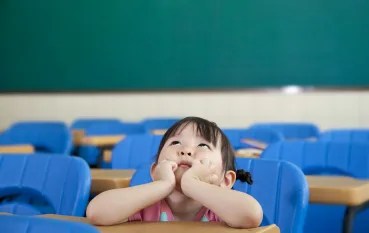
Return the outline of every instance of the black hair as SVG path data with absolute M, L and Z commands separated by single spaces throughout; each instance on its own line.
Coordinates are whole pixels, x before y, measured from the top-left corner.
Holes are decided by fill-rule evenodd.
M 179 131 L 188 125 L 193 124 L 200 136 L 216 147 L 220 136 L 221 150 L 224 171 L 232 170 L 236 172 L 236 178 L 242 182 L 246 182 L 251 185 L 253 182 L 251 177 L 251 173 L 247 172 L 242 169 L 236 171 L 235 166 L 235 156 L 234 151 L 228 139 L 219 127 L 215 123 L 199 117 L 187 117 L 178 121 L 166 131 L 160 143 L 156 157 L 156 162 L 157 162 L 161 151 L 167 140 L 173 136 Z

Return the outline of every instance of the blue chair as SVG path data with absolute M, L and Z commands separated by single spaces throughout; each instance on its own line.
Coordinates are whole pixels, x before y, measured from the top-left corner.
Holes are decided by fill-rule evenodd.
M 114 118 L 79 118 L 75 120 L 74 120 L 71 125 L 71 130 L 84 130 L 84 131 L 91 126 L 96 124 L 111 125 L 121 124 L 121 120 Z M 96 165 L 98 162 L 98 157 L 96 154 L 100 153 L 99 152 L 97 148 L 92 146 L 78 146 L 73 148 L 73 154 L 79 155 L 81 153 L 83 158 L 91 165 Z M 88 155 L 90 154 L 95 154 L 93 155 Z
M 261 128 L 267 128 L 275 130 L 281 133 L 284 137 L 284 138 L 289 140 L 292 139 L 310 139 L 314 138 L 314 139 L 319 137 L 319 128 L 315 125 L 311 123 L 299 123 L 295 122 L 297 123 L 258 123 L 251 125 L 250 129 Z
M 145 163 L 151 163 L 155 161 L 157 151 L 161 141 L 162 137 L 161 135 L 142 134 L 140 135 L 129 135 L 122 141 L 117 144 L 114 148 L 112 152 L 112 168 L 117 169 L 134 169 Z
M 322 142 L 322 141 L 315 142 L 297 141 L 289 142 L 283 141 L 271 145 L 261 154 L 261 158 L 268 159 L 285 160 L 293 163 L 300 167 L 306 175 L 340 175 L 349 176 L 360 179 L 369 179 L 369 144 L 357 143 Z M 340 205 L 332 205 L 310 204 L 305 227 L 305 233 L 342 232 L 343 219 L 345 207 Z M 369 217 L 369 209 L 359 213 L 356 217 L 354 225 L 354 232 L 368 232 L 369 228 L 369 223 L 367 220 Z
M 169 128 L 173 125 L 178 121 L 181 119 L 179 118 L 168 118 L 163 117 L 159 118 L 149 118 L 145 119 L 142 121 L 141 122 L 144 127 L 146 132 L 150 133 L 155 130 L 164 130 Z
M 58 153 L 61 154 L 69 154 L 71 150 L 72 145 L 72 141 L 70 132 L 67 126 L 62 122 L 43 122 L 19 122 L 14 124 L 1 135 L 0 140 L 0 144 L 32 144 L 34 147 L 36 152 Z
M 84 223 L 80 222 L 76 222 L 61 220 L 46 218 L 26 216 L 8 215 L 0 215 L 0 228 L 2 233 L 47 233 L 51 232 L 56 233 L 81 233 L 79 232 L 88 233 L 96 233 L 100 232 L 96 228 L 91 225 Z
M 262 142 L 262 143 L 269 144 L 279 141 L 283 140 L 283 135 L 280 133 L 271 129 L 223 129 L 223 131 L 229 140 L 231 144 L 235 150 L 246 148 L 254 148 L 254 146 L 252 145 L 246 144 L 246 143 L 241 140 L 243 139 L 250 139 Z
M 132 123 L 117 121 L 106 121 L 104 122 L 96 122 L 85 129 L 85 135 L 88 136 L 114 135 L 124 134 L 128 135 L 133 134 L 143 134 L 145 131 L 142 125 L 138 123 Z M 101 150 L 94 146 L 80 146 L 77 151 L 77 155 L 78 155 L 87 161 L 90 166 L 106 167 L 111 167 L 111 164 L 106 164 L 100 159 L 101 155 Z
M 109 123 L 120 122 L 120 120 L 115 118 L 79 118 L 75 120 L 74 120 L 71 125 L 71 129 L 79 129 L 83 130 L 94 124 L 99 123 Z
M 329 141 L 348 142 L 358 142 L 369 143 L 369 129 L 333 129 L 321 133 L 319 140 L 324 141 Z
M 308 204 L 308 196 L 309 198 L 308 186 L 304 175 L 300 169 L 289 162 L 243 158 L 236 158 L 236 165 L 237 169 L 244 169 L 251 172 L 253 178 L 254 184 L 250 185 L 237 181 L 233 188 L 236 190 L 245 192 L 253 196 L 261 204 L 264 213 L 264 217 L 261 225 L 277 224 L 282 233 L 302 233 Z
M 36 154 L 25 155 L 12 155 L 2 154 L 0 157 L 0 212 L 7 212 L 15 214 L 27 215 L 44 214 L 55 214 L 79 216 L 84 215 L 89 196 L 91 182 L 90 171 L 86 162 L 79 158 L 68 156 L 55 156 L 55 154 Z

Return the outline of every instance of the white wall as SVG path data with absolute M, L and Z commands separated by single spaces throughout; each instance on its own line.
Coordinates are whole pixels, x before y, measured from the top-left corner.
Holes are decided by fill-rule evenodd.
M 292 95 L 288 95 L 278 91 L 203 92 L 185 92 L 177 93 L 173 92 L 159 93 L 122 93 L 100 94 L 0 94 L 0 128 L 4 129 L 13 122 L 23 120 L 61 120 L 69 123 L 79 117 L 116 117 L 123 120 L 132 121 L 140 120 L 146 117 L 155 116 L 185 116 L 192 115 L 204 117 L 216 122 L 222 127 L 245 127 L 255 122 L 268 121 L 302 121 L 313 122 L 323 129 L 335 127 L 369 127 L 369 90 L 367 91 L 313 91 Z

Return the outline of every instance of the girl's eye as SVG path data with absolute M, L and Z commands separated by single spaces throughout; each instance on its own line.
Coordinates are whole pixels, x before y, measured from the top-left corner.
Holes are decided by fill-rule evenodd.
M 173 141 L 169 144 L 172 145 L 177 145 L 181 143 L 178 141 Z
M 210 146 L 209 145 L 204 143 L 201 143 L 197 146 L 200 147 L 206 147 L 204 148 L 210 149 Z

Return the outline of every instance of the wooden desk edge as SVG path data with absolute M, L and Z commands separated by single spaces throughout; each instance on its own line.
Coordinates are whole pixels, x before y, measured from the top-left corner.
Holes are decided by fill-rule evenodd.
M 211 224 L 214 224 L 210 226 L 212 227 L 227 228 L 223 230 L 229 230 L 230 232 L 257 233 L 280 233 L 280 231 L 279 227 L 274 224 L 273 224 L 266 226 L 256 228 L 248 229 L 237 229 L 228 227 L 219 223 L 210 223 Z M 146 225 L 146 227 L 151 225 L 162 224 L 159 222 L 132 222 L 128 223 L 124 223 L 116 225 L 110 226 L 94 226 L 100 230 L 104 230 L 105 231 L 115 229 L 114 232 L 124 232 L 124 229 L 128 227 L 127 224 L 131 224 L 131 226 L 137 225 L 138 224 L 142 224 Z M 62 215 L 48 214 L 44 214 L 46 215 L 38 215 L 41 217 L 56 219 L 71 221 L 81 222 L 85 223 L 90 224 L 89 220 L 87 218 L 81 217 L 70 216 Z M 186 222 L 162 222 L 163 224 L 182 225 L 186 224 Z M 199 225 L 206 224 L 210 224 L 208 223 L 198 222 L 190 222 L 190 224 Z M 144 231 L 139 231 L 142 232 Z
M 21 144 L 7 145 L 3 144 L 5 145 L 0 145 L 0 153 L 34 153 L 35 151 L 33 146 L 29 144 Z
M 103 136 L 91 136 L 83 137 L 80 142 L 80 145 L 101 146 L 105 146 L 112 145 L 118 144 L 117 143 L 125 138 L 125 135 L 105 135 Z

